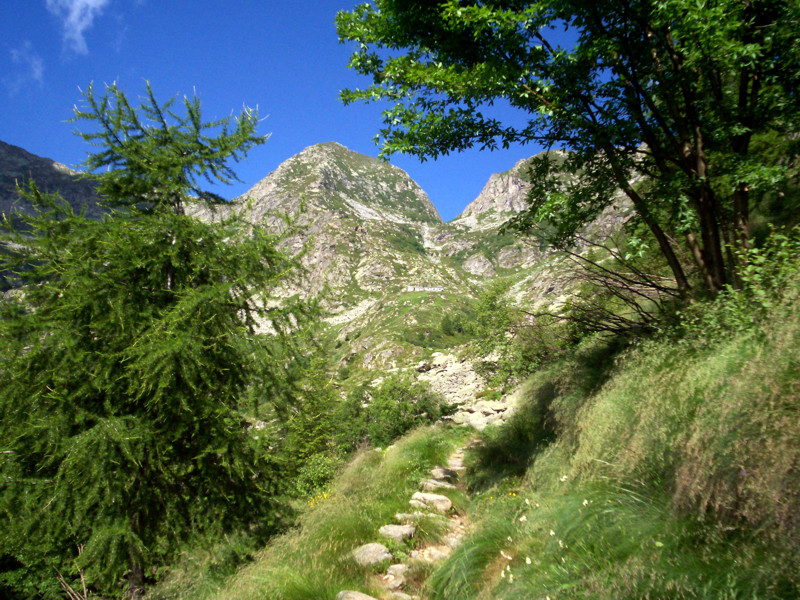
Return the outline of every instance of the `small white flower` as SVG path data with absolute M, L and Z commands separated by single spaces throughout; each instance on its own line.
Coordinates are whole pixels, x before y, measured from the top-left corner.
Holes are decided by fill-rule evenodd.
M 528 565 L 530 565 L 532 562 L 530 557 L 526 557 L 525 562 Z
M 523 515 L 519 518 L 519 522 L 525 522 L 527 521 L 527 517 L 524 515 Z
M 551 529 L 549 532 L 550 537 L 551 536 L 555 536 L 555 531 Z
M 563 540 L 558 540 L 558 543 L 560 548 L 564 548 L 565 547 L 562 541 Z
M 500 552 L 501 556 L 507 560 L 513 560 L 513 557 L 501 550 Z
M 510 572 L 508 580 L 510 584 L 513 583 L 514 576 Z
M 567 481 L 568 477 L 566 474 L 561 476 L 560 481 L 563 482 Z
M 586 505 L 587 507 L 589 503 L 588 499 L 584 499 L 582 504 L 583 504 L 584 508 Z
M 507 571 L 510 573 L 511 569 L 510 565 L 507 565 L 506 570 Z
M 509 536 L 508 535 L 507 540 L 509 543 L 513 543 L 513 539 Z
M 501 575 L 500 573 L 501 578 L 505 578 L 505 571 L 501 571 Z
M 526 498 L 525 500 L 525 504 L 528 505 L 530 505 L 530 500 Z
M 535 508 L 537 509 L 541 506 L 538 504 L 539 503 L 535 504 Z

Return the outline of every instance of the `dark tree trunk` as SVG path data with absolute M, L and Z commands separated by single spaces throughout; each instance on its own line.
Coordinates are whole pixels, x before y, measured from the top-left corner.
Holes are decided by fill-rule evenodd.
M 141 562 L 136 559 L 131 551 L 130 560 L 130 564 L 128 576 L 128 596 L 130 600 L 141 600 L 144 593 L 144 570 Z

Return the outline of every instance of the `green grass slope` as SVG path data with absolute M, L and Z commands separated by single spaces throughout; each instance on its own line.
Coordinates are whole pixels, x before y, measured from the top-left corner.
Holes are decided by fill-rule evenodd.
M 800 596 L 800 522 L 800 315 L 796 310 L 799 286 L 796 279 L 782 301 L 761 322 L 731 334 L 644 343 L 622 356 L 615 365 L 597 359 L 603 348 L 585 348 L 577 356 L 534 376 L 528 383 L 525 406 L 505 428 L 485 434 L 485 446 L 472 454 L 470 471 L 476 492 L 469 517 L 478 525 L 466 542 L 429 581 L 431 599 L 609 598 L 795 598 Z
M 466 480 L 470 496 L 456 495 L 457 509 L 465 512 L 472 529 L 447 560 L 414 575 L 411 592 L 429 600 L 618 599 L 783 599 L 800 597 L 800 362 L 800 280 L 796 250 L 788 249 L 778 271 L 762 278 L 772 286 L 755 286 L 696 309 L 697 317 L 685 318 L 683 334 L 645 340 L 625 349 L 590 337 L 567 357 L 542 369 L 525 382 L 517 413 L 507 424 L 481 433 L 482 443 L 468 451 Z M 232 579 L 203 588 L 196 583 L 175 587 L 174 598 L 333 600 L 341 589 L 357 589 L 380 598 L 389 598 L 378 584 L 378 571 L 356 567 L 347 555 L 358 545 L 375 540 L 375 531 L 405 507 L 422 474 L 470 436 L 469 430 L 432 427 L 413 432 L 387 452 L 371 450 L 358 455 L 324 497 L 309 499 L 297 527 L 276 539 Z M 414 545 L 441 536 L 441 525 L 426 523 Z M 409 543 L 391 548 L 400 560 L 412 549 Z

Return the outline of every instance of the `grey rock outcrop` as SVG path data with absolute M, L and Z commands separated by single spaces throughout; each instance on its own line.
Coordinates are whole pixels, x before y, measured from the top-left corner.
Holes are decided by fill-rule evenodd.
M 392 555 L 384 545 L 379 543 L 369 543 L 361 546 L 352 552 L 352 556 L 356 563 L 362 566 L 369 566 L 381 563 L 392 559 Z

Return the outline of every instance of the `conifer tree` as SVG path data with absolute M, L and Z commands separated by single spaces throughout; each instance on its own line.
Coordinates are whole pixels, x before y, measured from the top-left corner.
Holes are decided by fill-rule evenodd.
M 43 194 L 31 183 L 25 193 L 37 210 L 18 227 L 5 221 L 3 266 L 18 287 L 0 303 L 0 527 L 0 556 L 31 572 L 39 568 L 43 580 L 29 584 L 40 596 L 58 576 L 66 586 L 77 573 L 99 594 L 140 597 L 147 581 L 188 536 L 223 532 L 236 527 L 271 529 L 281 518 L 281 480 L 274 464 L 257 447 L 240 407 L 245 390 L 277 403 L 292 397 L 292 370 L 302 353 L 300 336 L 308 312 L 301 304 L 267 308 L 269 290 L 286 279 L 294 265 L 264 232 L 244 227 L 236 218 L 220 218 L 209 224 L 191 216 L 195 204 L 217 205 L 222 198 L 201 188 L 201 182 L 230 182 L 236 178 L 228 163 L 266 139 L 256 134 L 257 113 L 246 109 L 234 120 L 203 122 L 197 98 L 185 99 L 181 111 L 173 110 L 174 101 L 158 104 L 148 84 L 145 101 L 135 108 L 115 85 L 99 96 L 90 86 L 75 119 L 93 126 L 80 136 L 99 147 L 86 161 L 107 212 L 101 220 L 89 220 L 56 196 Z

